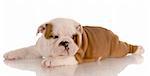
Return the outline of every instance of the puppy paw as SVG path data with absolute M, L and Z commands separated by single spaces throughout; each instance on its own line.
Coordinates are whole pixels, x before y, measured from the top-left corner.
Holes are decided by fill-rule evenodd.
M 14 60 L 23 58 L 23 54 L 21 54 L 15 51 L 10 51 L 12 52 L 5 53 L 3 56 L 5 60 Z
M 44 59 L 41 63 L 42 68 L 43 67 L 48 67 L 46 68 L 51 67 L 51 59 L 45 58 L 47 59 Z
M 50 68 L 58 66 L 60 66 L 57 61 L 58 60 L 54 60 L 53 58 L 45 58 L 41 63 L 42 68 L 43 67 Z
M 142 46 L 138 46 L 138 47 L 135 53 L 134 54 L 140 55 L 144 53 L 144 48 Z

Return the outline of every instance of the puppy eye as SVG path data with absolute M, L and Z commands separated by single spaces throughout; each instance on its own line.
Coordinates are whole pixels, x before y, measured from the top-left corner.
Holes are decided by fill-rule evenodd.
M 58 38 L 58 36 L 54 36 L 54 39 Z
M 57 36 L 57 35 L 55 36 L 49 36 L 53 38 L 55 39 L 60 37 Z

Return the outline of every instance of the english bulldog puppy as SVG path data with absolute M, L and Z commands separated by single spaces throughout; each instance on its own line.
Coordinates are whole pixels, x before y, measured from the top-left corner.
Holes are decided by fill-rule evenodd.
M 118 36 L 111 31 L 107 29 L 101 27 L 91 26 L 82 26 L 77 22 L 71 19 L 63 18 L 56 18 L 39 26 L 37 33 L 42 33 L 41 37 L 40 37 L 35 45 L 23 48 L 8 52 L 9 53 L 4 54 L 4 58 L 7 60 L 25 59 L 28 58 L 43 58 L 43 61 L 41 62 L 42 66 L 47 67 L 51 67 L 65 65 L 73 65 L 75 64 L 88 62 L 99 61 L 106 58 L 114 57 L 116 58 L 125 56 L 130 53 L 133 54 L 141 54 L 143 53 L 143 49 L 142 46 L 132 45 L 125 42 L 119 40 Z

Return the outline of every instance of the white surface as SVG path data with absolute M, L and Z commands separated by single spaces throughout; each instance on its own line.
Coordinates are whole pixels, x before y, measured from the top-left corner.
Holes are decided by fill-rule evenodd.
M 112 76 L 150 76 L 150 59 L 149 61 L 150 55 L 150 34 L 149 36 L 150 28 L 150 17 L 149 0 L 4 0 L 0 2 L 0 36 L 0 76 L 57 76 Z M 44 69 L 46 68 L 41 68 L 40 63 L 40 59 L 36 60 L 22 60 L 10 62 L 7 62 L 7 64 L 4 64 L 3 59 L 3 54 L 11 50 L 31 45 L 35 44 L 38 37 L 36 37 L 36 30 L 39 25 L 55 17 L 64 17 L 71 18 L 76 20 L 82 24 L 103 24 L 100 26 L 110 29 L 119 36 L 121 40 L 126 41 L 133 44 L 138 44 L 143 46 L 145 50 L 143 57 L 139 56 L 128 56 L 123 58 L 117 59 L 109 59 L 105 60 L 100 63 L 93 63 L 85 64 L 77 66 L 66 66 L 54 68 Z M 141 64 L 137 63 L 141 62 Z

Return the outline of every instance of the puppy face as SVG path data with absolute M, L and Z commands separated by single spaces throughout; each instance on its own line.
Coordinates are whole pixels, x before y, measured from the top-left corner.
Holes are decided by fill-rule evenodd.
M 43 35 L 42 34 L 42 39 L 41 44 L 45 46 L 40 48 L 42 48 L 46 50 L 44 51 L 49 51 L 48 54 L 48 56 L 61 56 L 74 55 L 80 47 L 81 46 L 82 34 L 82 28 L 78 22 L 77 24 L 77 22 L 70 19 L 59 18 L 55 19 L 54 19 L 49 22 L 46 23 L 42 25 L 38 28 L 38 34 L 40 31 Z M 46 48 L 48 49 L 45 49 Z

